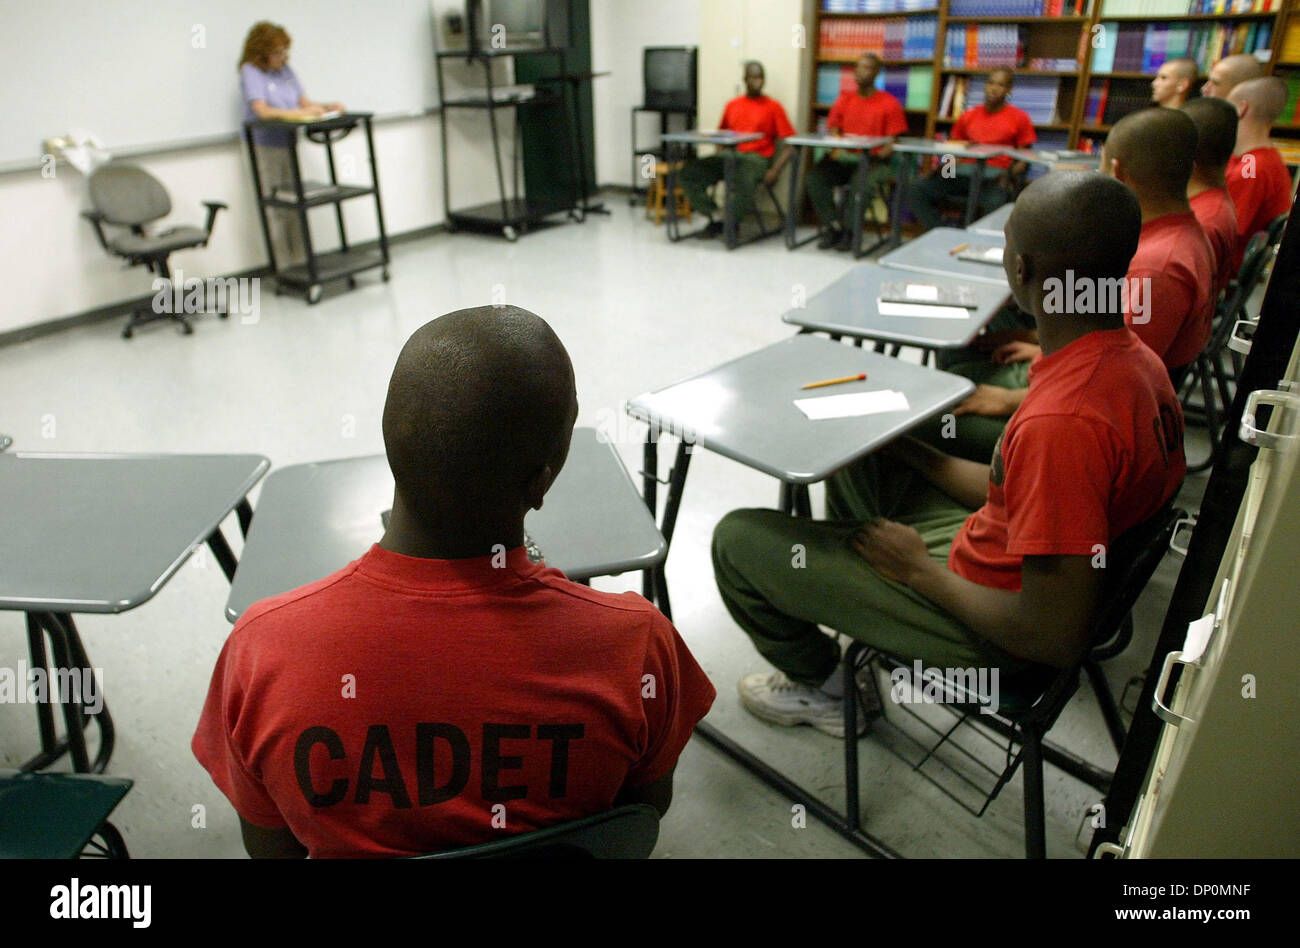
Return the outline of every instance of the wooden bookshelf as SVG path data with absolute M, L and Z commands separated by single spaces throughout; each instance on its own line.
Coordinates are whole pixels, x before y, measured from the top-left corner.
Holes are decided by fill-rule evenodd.
M 857 58 L 849 55 L 825 56 L 820 53 L 822 22 L 870 21 L 928 16 L 937 18 L 932 59 L 885 59 L 885 69 L 912 69 L 929 65 L 931 69 L 931 96 L 928 110 L 905 108 L 911 133 L 933 138 L 936 128 L 950 126 L 955 119 L 937 116 L 947 78 L 985 76 L 997 66 L 944 66 L 945 37 L 949 26 L 999 24 L 1023 27 L 1025 34 L 1023 56 L 1057 59 L 1077 58 L 1079 69 L 1071 71 L 1042 70 L 1022 66 L 1011 68 L 1016 77 L 1050 77 L 1059 79 L 1057 121 L 1035 124 L 1036 130 L 1067 133 L 1067 147 L 1079 147 L 1083 135 L 1097 143 L 1109 131 L 1110 122 L 1084 123 L 1089 90 L 1094 80 L 1112 80 L 1131 85 L 1153 78 L 1154 73 L 1127 71 L 1094 73 L 1094 51 L 1090 41 L 1101 23 L 1191 25 L 1221 22 L 1232 26 L 1269 23 L 1272 29 L 1269 44 L 1272 59 L 1265 67 L 1265 75 L 1280 70 L 1289 78 L 1300 79 L 1300 55 L 1282 60 L 1281 53 L 1288 25 L 1300 32 L 1300 0 L 1279 0 L 1272 11 L 1170 15 L 1103 15 L 1104 0 L 1085 0 L 1086 13 L 1055 16 L 993 16 L 949 15 L 950 0 L 941 0 L 934 8 L 912 11 L 885 11 L 866 13 L 826 12 L 821 9 L 823 0 L 816 0 L 812 30 L 814 75 L 810 87 L 810 114 L 815 122 L 829 113 L 829 105 L 818 104 L 817 67 L 851 65 Z M 1278 137 L 1300 141 L 1300 125 L 1287 116 L 1275 127 Z

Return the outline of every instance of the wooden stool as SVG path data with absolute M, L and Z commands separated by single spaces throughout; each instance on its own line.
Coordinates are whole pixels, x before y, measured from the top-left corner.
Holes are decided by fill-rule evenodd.
M 660 224 L 666 213 L 664 202 L 666 191 L 665 181 L 670 169 L 666 162 L 658 162 L 655 167 L 655 176 L 647 189 L 646 217 L 651 218 L 656 225 Z M 689 220 L 692 214 L 689 202 L 680 186 L 675 189 L 677 217 Z M 680 171 L 685 162 L 677 162 L 672 171 Z

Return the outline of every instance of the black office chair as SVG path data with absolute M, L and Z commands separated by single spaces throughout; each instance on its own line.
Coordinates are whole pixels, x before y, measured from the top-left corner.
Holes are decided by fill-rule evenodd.
M 94 209 L 81 212 L 92 224 L 101 246 L 112 254 L 125 258 L 131 266 L 141 265 L 171 283 L 168 256 L 175 251 L 207 245 L 218 210 L 227 208 L 226 203 L 206 201 L 207 217 L 204 229 L 188 226 L 175 227 L 152 235 L 145 226 L 168 215 L 172 209 L 170 198 L 162 184 L 149 173 L 134 165 L 112 162 L 95 170 L 89 178 L 89 194 Z M 170 303 L 166 306 L 134 311 L 122 332 L 124 338 L 131 338 L 136 327 L 156 320 L 169 319 L 176 321 L 186 335 L 193 331 L 184 313 L 173 312 Z M 113 236 L 106 236 L 103 224 L 128 228 L 128 232 Z M 223 310 L 217 314 L 225 319 L 229 314 Z
M 1272 222 L 1269 231 L 1256 233 L 1248 243 L 1238 275 L 1231 281 L 1217 305 L 1212 321 L 1211 334 L 1204 349 L 1191 364 L 1172 377 L 1187 420 L 1205 424 L 1211 444 L 1210 452 L 1203 461 L 1189 464 L 1188 471 L 1194 473 L 1208 469 L 1219 453 L 1223 439 L 1222 424 L 1233 402 L 1230 381 L 1235 381 L 1235 371 L 1230 375 L 1224 362 L 1228 341 L 1238 320 L 1248 318 L 1246 304 L 1262 279 L 1272 252 L 1269 239 L 1280 239 L 1284 216 Z M 1199 389 L 1201 404 L 1195 404 L 1190 399 Z
M 652 807 L 642 803 L 620 807 L 588 817 L 462 849 L 413 857 L 417 859 L 644 859 L 649 857 L 657 841 L 659 829 L 659 813 Z
M 0 769 L 0 858 L 66 859 L 71 858 L 128 858 L 129 854 L 121 834 L 108 820 L 108 816 L 133 785 L 130 779 L 89 774 L 39 773 Z
M 1182 512 L 1169 504 L 1153 517 L 1117 538 L 1109 548 L 1107 577 L 1093 629 L 1094 648 L 1068 669 L 1038 666 L 999 682 L 999 704 L 995 713 L 987 714 L 988 696 L 959 693 L 949 707 L 957 722 L 944 732 L 923 721 L 923 725 L 940 739 L 932 746 L 925 753 L 913 769 L 978 818 L 984 813 L 1023 762 L 1026 858 L 1046 857 L 1043 764 L 1046 760 L 1092 786 L 1105 790 L 1112 775 L 1044 739 L 1077 689 L 1080 669 L 1086 672 L 1095 689 L 1113 739 L 1119 744 L 1124 736 L 1113 729 L 1120 719 L 1114 698 L 1096 662 L 1116 653 L 1116 643 L 1126 644 L 1132 633 L 1130 612 L 1163 557 Z M 921 769 L 964 723 L 976 728 L 988 740 L 1006 752 L 1006 764 L 990 790 L 984 792 L 984 801 L 977 812 Z M 874 668 L 911 670 L 911 661 L 882 653 L 855 641 L 845 653 L 846 672 L 870 671 L 871 686 L 880 692 Z M 851 826 L 859 828 L 857 739 L 850 737 L 844 743 L 846 775 L 846 813 Z M 845 735 L 856 735 L 860 695 L 855 687 L 843 703 Z M 951 746 L 987 773 L 995 773 L 976 757 L 953 742 Z M 959 772 L 958 777 L 974 788 L 975 784 Z M 899 707 L 908 714 L 921 719 L 903 704 Z

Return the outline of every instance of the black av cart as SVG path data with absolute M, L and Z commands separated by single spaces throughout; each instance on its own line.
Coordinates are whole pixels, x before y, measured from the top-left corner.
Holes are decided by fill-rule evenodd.
M 508 191 L 501 152 L 498 111 L 544 106 L 551 107 L 563 102 L 563 91 L 543 84 L 536 87 L 504 86 L 493 81 L 493 63 L 503 57 L 557 56 L 562 78 L 568 75 L 565 50 L 556 48 L 535 49 L 494 49 L 438 51 L 436 58 L 437 78 L 444 118 L 440 123 L 444 193 L 447 207 L 447 228 L 500 233 L 511 241 L 552 215 L 564 213 L 576 220 L 580 218 L 579 182 L 564 190 L 564 196 L 529 197 L 521 191 L 519 176 L 519 121 L 512 122 L 515 130 L 510 176 L 511 186 Z M 448 153 L 448 114 L 457 109 L 484 111 L 489 123 L 499 195 L 497 200 L 474 206 L 454 208 Z M 483 86 L 460 95 L 446 96 L 443 66 L 448 59 L 465 60 L 472 67 L 481 65 L 484 81 Z M 565 129 L 563 135 L 571 135 L 571 129 Z
M 355 274 L 369 269 L 381 268 L 383 280 L 388 281 L 390 258 L 380 196 L 371 122 L 373 113 L 349 112 L 334 117 L 310 121 L 262 120 L 245 123 L 245 134 L 251 161 L 263 232 L 278 294 L 285 285 L 301 290 L 310 304 L 320 301 L 325 283 L 346 278 L 350 287 L 356 287 Z M 289 149 L 292 172 L 292 185 L 279 187 L 268 193 L 264 190 L 256 154 L 257 146 L 253 129 L 291 130 L 294 140 Z M 370 185 L 339 183 L 332 146 L 359 125 L 363 126 L 368 148 L 371 181 Z M 296 213 L 306 252 L 305 263 L 282 268 L 276 258 L 268 221 L 268 211 L 275 208 L 287 209 Z M 341 205 L 345 200 L 373 196 L 378 224 L 378 245 L 355 249 L 348 244 Z M 307 212 L 310 208 L 333 205 L 339 233 L 339 248 L 320 254 L 312 244 Z M 303 181 L 297 148 L 299 130 L 309 141 L 325 146 L 330 181 L 320 183 Z

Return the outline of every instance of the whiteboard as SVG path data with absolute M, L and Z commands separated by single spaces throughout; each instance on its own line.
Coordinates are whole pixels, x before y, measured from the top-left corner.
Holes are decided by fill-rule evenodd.
M 110 152 L 157 145 L 180 144 L 240 131 L 243 117 L 237 66 L 249 28 L 263 18 L 283 26 L 291 36 L 290 65 L 313 101 L 340 101 L 351 110 L 385 114 L 426 110 L 437 103 L 433 14 L 428 0 L 81 0 L 0 0 L 0 163 L 39 159 L 42 140 L 82 129 L 96 134 Z

